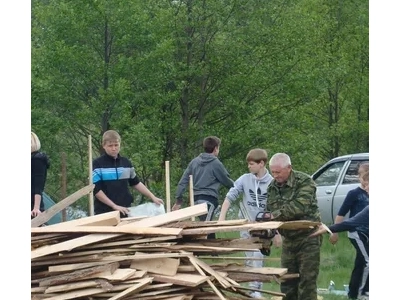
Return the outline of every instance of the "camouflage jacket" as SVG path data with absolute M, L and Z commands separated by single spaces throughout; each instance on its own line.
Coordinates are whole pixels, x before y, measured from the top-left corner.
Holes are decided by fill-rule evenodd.
M 315 183 L 310 176 L 302 172 L 292 170 L 287 182 L 282 186 L 278 186 L 275 180 L 272 181 L 267 190 L 267 211 L 272 212 L 273 219 L 276 221 L 287 221 L 304 220 L 320 222 L 321 220 L 316 195 L 316 187 Z M 288 238 L 300 235 L 308 235 L 313 229 L 309 230 L 279 230 L 282 235 Z

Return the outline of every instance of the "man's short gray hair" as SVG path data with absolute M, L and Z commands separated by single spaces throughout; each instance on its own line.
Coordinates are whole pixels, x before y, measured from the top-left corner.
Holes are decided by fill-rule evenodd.
M 269 161 L 269 165 L 271 166 L 275 166 L 286 167 L 291 165 L 291 160 L 289 156 L 285 153 L 277 153 L 273 155 Z

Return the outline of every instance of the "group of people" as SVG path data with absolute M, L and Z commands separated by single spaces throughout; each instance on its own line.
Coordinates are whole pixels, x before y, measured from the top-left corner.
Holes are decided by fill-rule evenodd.
M 178 183 L 173 210 L 181 209 L 184 199 L 184 195 L 189 183 L 190 175 L 193 175 L 193 192 L 195 204 L 206 203 L 208 208 L 208 214 L 200 217 L 202 221 L 211 220 L 219 203 L 219 192 L 221 185 L 229 189 L 222 204 L 219 220 L 224 221 L 232 203 L 241 198 L 242 203 L 238 218 L 248 217 L 252 222 L 260 212 L 266 217 L 278 221 L 307 220 L 321 222 L 316 195 L 316 185 L 309 175 L 293 169 L 290 157 L 284 153 L 276 153 L 268 160 L 267 150 L 257 148 L 250 150 L 246 157 L 249 172 L 242 175 L 235 181 L 232 180 L 227 170 L 218 158 L 222 140 L 215 136 L 208 136 L 203 141 L 203 152 L 189 163 Z M 130 186 L 157 204 L 164 204 L 163 200 L 155 195 L 140 181 L 130 160 L 120 155 L 121 138 L 117 131 L 109 130 L 103 134 L 102 143 L 104 154 L 93 160 L 94 210 L 95 215 L 112 211 L 119 211 L 122 217 L 127 217 L 134 198 L 129 190 Z M 284 300 L 317 300 L 317 281 L 320 263 L 320 249 L 325 228 L 321 226 L 317 231 L 313 229 L 291 230 L 279 230 L 273 239 L 273 244 L 277 247 L 282 247 L 281 266 L 288 269 L 288 273 L 300 273 L 299 278 L 288 280 L 281 283 L 281 290 L 285 295 Z M 368 294 L 368 193 L 369 186 L 368 166 L 363 165 L 360 169 L 359 176 L 362 183 L 360 189 L 348 195 L 335 221 L 335 225 L 330 226 L 331 232 L 349 231 L 349 237 L 358 251 L 350 285 L 349 299 L 353 299 Z M 43 191 L 48 166 L 48 157 L 40 152 L 40 141 L 32 131 L 32 197 L 31 216 L 36 217 L 43 209 L 40 196 Z M 262 252 L 246 251 L 246 265 L 252 267 L 263 267 Z M 259 291 L 262 287 L 262 282 L 254 281 L 249 283 L 252 298 L 262 298 Z M 249 232 L 243 230 L 240 234 L 241 238 L 250 238 Z M 337 233 L 330 237 L 331 243 L 336 243 L 338 239 Z M 343 221 L 344 217 L 349 211 L 351 219 Z M 207 238 L 216 238 L 213 233 Z M 366 168 L 367 172 L 361 172 Z

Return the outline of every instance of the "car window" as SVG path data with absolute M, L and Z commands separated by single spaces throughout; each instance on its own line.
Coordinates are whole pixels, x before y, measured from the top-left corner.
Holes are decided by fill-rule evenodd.
M 359 161 L 357 160 L 355 161 L 351 161 L 347 170 L 345 176 L 343 180 L 343 184 L 355 184 L 359 183 L 358 172 L 359 165 L 364 162 L 368 162 L 368 160 L 363 161 Z
M 319 186 L 326 186 L 335 185 L 337 182 L 340 175 L 342 169 L 344 165 L 345 161 L 341 161 L 343 162 L 337 162 L 330 165 L 326 168 L 319 174 L 315 177 L 314 178 L 315 183 Z

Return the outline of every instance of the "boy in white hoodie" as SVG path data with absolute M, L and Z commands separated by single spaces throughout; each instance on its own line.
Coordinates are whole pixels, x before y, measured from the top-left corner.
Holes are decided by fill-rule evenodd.
M 273 178 L 266 168 L 268 158 L 266 150 L 257 148 L 249 151 L 246 157 L 246 160 L 248 164 L 249 173 L 243 174 L 234 182 L 234 186 L 229 190 L 223 203 L 220 214 L 219 221 L 222 221 L 226 219 L 226 214 L 231 204 L 238 199 L 240 195 L 243 195 L 242 202 L 244 207 L 247 211 L 250 221 L 255 221 L 257 214 L 265 211 L 267 202 L 267 188 Z M 263 254 L 259 251 L 246 251 L 245 253 L 246 257 L 253 258 L 259 258 L 259 260 L 246 260 L 246 266 L 250 267 L 259 268 L 263 267 Z M 262 282 L 254 281 L 249 283 L 249 287 L 255 289 L 250 295 L 254 298 L 262 298 L 261 294 L 256 289 L 262 289 Z M 240 234 L 241 238 L 250 238 L 250 235 L 248 231 L 241 231 Z M 246 218 L 239 209 L 238 219 L 244 219 Z

